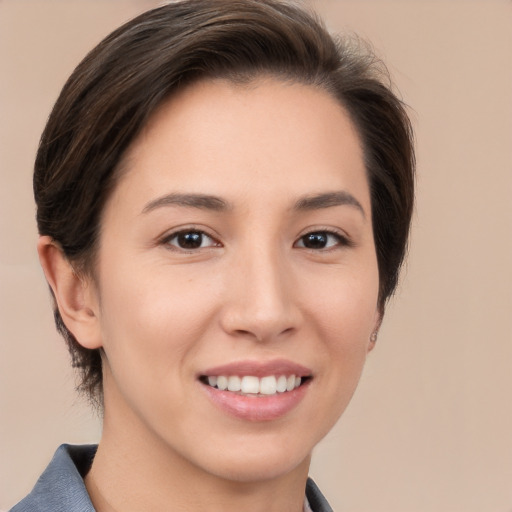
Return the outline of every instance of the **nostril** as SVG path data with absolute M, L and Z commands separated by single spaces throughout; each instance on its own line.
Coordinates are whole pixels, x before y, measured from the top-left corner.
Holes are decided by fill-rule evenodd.
M 253 339 L 260 343 L 263 343 L 267 341 L 271 341 L 276 338 L 292 334 L 295 330 L 295 327 L 289 327 L 280 331 L 277 329 L 260 329 L 256 328 L 253 330 L 238 329 L 234 331 L 234 334 L 240 337 L 249 339 Z
M 238 329 L 237 328 L 234 332 L 237 336 L 247 338 L 256 338 L 257 341 L 262 341 L 257 333 L 254 333 L 248 330 Z

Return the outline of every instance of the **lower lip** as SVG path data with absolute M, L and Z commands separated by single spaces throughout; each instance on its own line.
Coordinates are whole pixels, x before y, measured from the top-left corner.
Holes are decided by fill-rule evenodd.
M 263 396 L 247 396 L 238 394 L 234 392 L 223 391 L 205 384 L 201 384 L 212 402 L 223 411 L 235 417 L 249 421 L 268 421 L 275 420 L 285 415 L 297 406 L 304 397 L 309 386 L 309 380 L 296 389 L 286 392 Z

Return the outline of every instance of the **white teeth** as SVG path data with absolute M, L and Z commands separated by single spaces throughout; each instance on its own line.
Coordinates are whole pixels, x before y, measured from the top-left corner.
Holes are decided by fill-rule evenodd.
M 218 388 L 220 390 L 227 390 L 233 392 L 240 392 L 244 394 L 250 394 L 273 395 L 277 393 L 282 393 L 291 391 L 300 386 L 302 379 L 293 375 L 278 375 L 280 376 L 271 375 L 260 378 L 253 376 L 229 376 L 222 375 L 218 376 L 208 376 L 207 381 L 210 386 Z
M 269 376 L 261 378 L 260 383 L 260 393 L 263 394 L 268 395 L 272 395 L 276 393 L 277 389 L 277 384 L 276 377 L 274 376 Z
M 241 390 L 241 379 L 237 376 L 230 376 L 228 379 L 228 390 L 236 392 Z
M 282 375 L 277 379 L 277 383 L 276 388 L 278 393 L 279 392 L 281 393 L 286 391 L 287 389 L 287 377 L 283 375 Z
M 241 391 L 244 393 L 248 393 L 255 394 L 259 393 L 260 385 L 259 379 L 257 377 L 253 376 L 245 376 L 242 378 L 241 385 Z
M 228 386 L 228 380 L 226 376 L 218 376 L 217 379 L 217 386 L 219 390 L 226 390 Z

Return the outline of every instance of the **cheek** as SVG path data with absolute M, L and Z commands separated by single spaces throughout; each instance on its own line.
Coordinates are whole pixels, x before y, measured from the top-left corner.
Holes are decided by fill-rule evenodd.
M 331 421 L 335 422 L 348 404 L 358 384 L 370 345 L 370 336 L 377 322 L 378 275 L 376 264 L 367 266 L 364 272 L 347 273 L 342 277 L 341 271 L 323 281 L 322 294 L 311 295 L 311 302 L 316 322 L 309 322 L 318 329 L 317 336 L 322 342 L 318 344 L 317 356 L 325 362 L 325 371 L 318 379 L 329 400 L 328 408 L 330 412 Z
M 154 269 L 146 271 L 143 265 L 137 268 L 122 265 L 118 263 L 103 279 L 101 293 L 101 327 L 105 352 L 114 371 L 141 376 L 146 372 L 148 378 L 154 379 L 169 378 L 169 373 L 178 377 L 183 365 L 178 364 L 199 349 L 199 341 L 211 323 L 218 300 L 214 283 L 205 281 L 204 277 L 195 279 L 193 274 L 181 272 L 168 266 L 156 273 Z M 175 366 L 174 371 L 169 371 L 171 366 Z
M 320 279 L 314 279 L 316 286 L 306 294 L 310 303 L 310 308 L 318 323 L 324 331 L 322 336 L 333 350 L 356 350 L 367 342 L 374 328 L 377 317 L 377 307 L 379 280 L 376 262 L 370 260 L 366 265 L 362 264 L 356 268 L 349 269 L 335 268 Z

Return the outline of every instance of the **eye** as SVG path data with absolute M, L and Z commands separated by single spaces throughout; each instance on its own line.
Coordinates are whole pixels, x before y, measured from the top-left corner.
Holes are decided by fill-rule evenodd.
M 220 246 L 218 242 L 204 232 L 199 230 L 183 230 L 172 234 L 164 239 L 163 243 L 179 249 L 188 251 L 210 247 Z
M 331 249 L 337 246 L 345 246 L 350 245 L 347 238 L 337 233 L 329 231 L 314 231 L 303 236 L 295 243 L 295 247 L 317 250 Z

